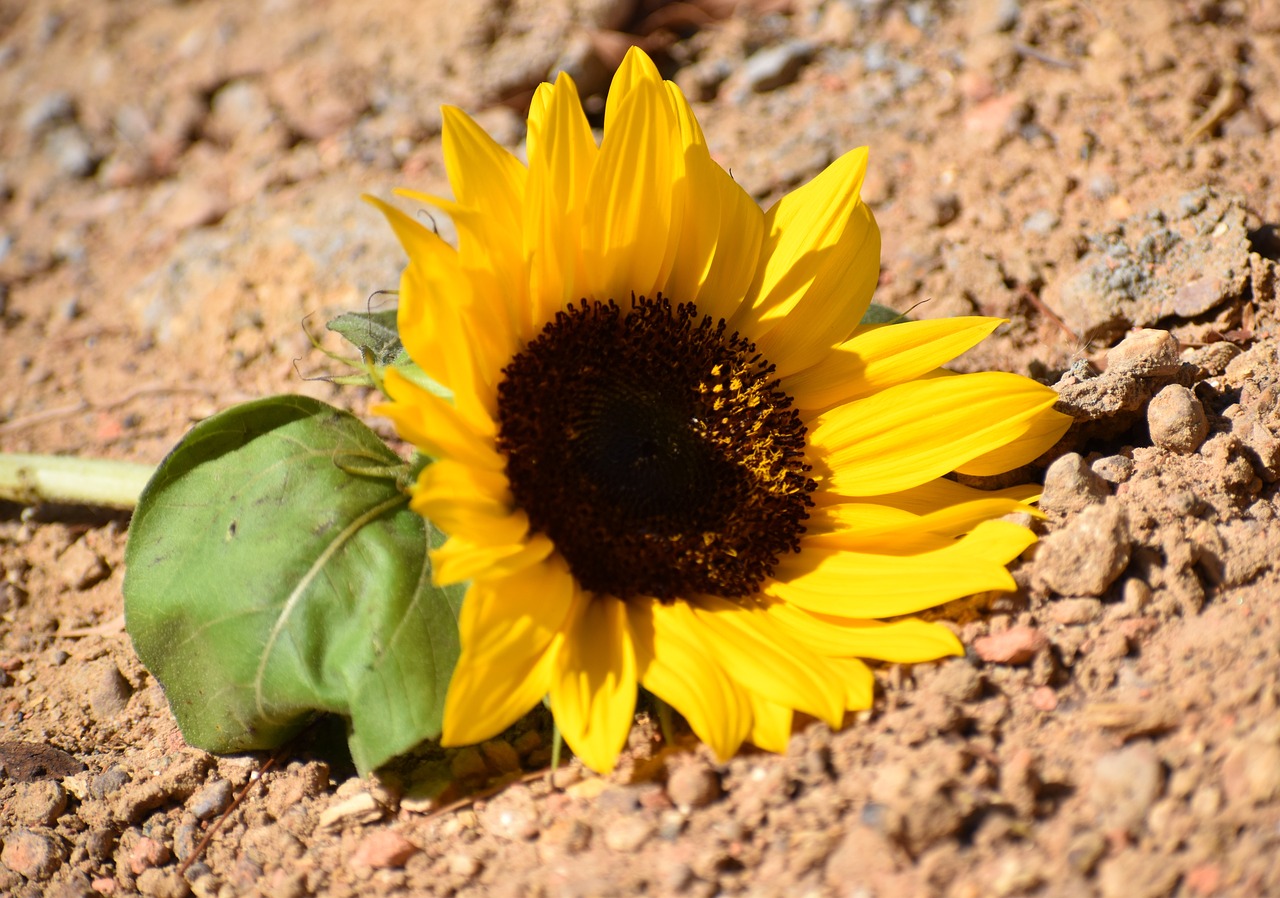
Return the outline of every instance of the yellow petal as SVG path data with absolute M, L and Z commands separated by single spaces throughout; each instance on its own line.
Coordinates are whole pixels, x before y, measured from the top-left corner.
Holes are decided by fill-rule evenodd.
M 559 643 L 558 639 L 539 655 L 514 657 L 492 666 L 465 664 L 460 660 L 451 680 L 446 699 L 441 744 L 446 747 L 475 744 L 494 737 L 528 713 L 547 692 Z
M 650 691 L 682 714 L 700 740 L 709 745 L 722 761 L 733 755 L 750 732 L 752 724 L 751 707 L 746 695 L 716 662 L 694 635 L 698 628 L 687 605 L 682 602 L 663 604 L 651 599 L 628 601 L 627 606 L 640 682 Z
M 613 127 L 618 119 L 623 102 L 634 92 L 639 84 L 646 83 L 652 86 L 662 86 L 662 78 L 652 60 L 638 47 L 632 46 L 626 53 L 623 60 L 613 78 L 607 95 L 604 121 L 606 132 Z
M 393 401 L 372 406 L 371 412 L 391 419 L 401 437 L 431 457 L 461 459 L 472 466 L 499 472 L 505 468 L 505 459 L 495 448 L 496 426 L 492 419 L 475 410 L 470 421 L 466 420 L 456 406 L 407 379 L 394 369 L 389 369 L 385 375 L 384 386 Z
M 754 341 L 764 356 L 776 366 L 778 376 L 786 377 L 823 360 L 834 346 L 846 340 L 854 330 L 870 302 L 879 272 L 880 232 L 869 209 L 860 199 L 868 155 L 865 147 L 848 152 L 810 182 L 779 200 L 765 216 L 767 234 L 761 253 L 761 263 L 747 295 L 747 301 L 730 324 Z
M 783 602 L 770 604 L 766 610 L 787 632 L 813 650 L 827 656 L 868 658 L 896 663 L 916 663 L 933 660 L 948 655 L 964 655 L 963 646 L 951 631 L 939 624 L 913 619 L 888 622 L 866 619 L 853 619 L 809 612 Z
M 626 309 L 632 294 L 652 297 L 666 282 L 675 253 L 668 248 L 678 243 L 678 228 L 673 218 L 673 185 L 677 174 L 683 167 L 678 126 L 661 83 L 642 79 L 627 93 L 615 117 L 608 122 L 598 158 L 590 176 L 581 236 L 583 257 L 591 295 L 598 300 L 614 299 Z
M 908 555 L 945 547 L 950 541 L 949 537 L 934 533 L 922 524 L 924 517 L 898 508 L 869 503 L 851 502 L 823 506 L 812 511 L 802 538 L 802 553 L 814 547 L 895 555 Z
M 955 538 L 974 528 L 978 523 L 1016 512 L 1039 513 L 1018 500 L 997 497 L 960 503 L 921 516 L 893 506 L 856 502 L 825 505 L 812 511 L 802 541 L 803 549 L 815 547 L 896 555 L 908 555 L 945 547 Z
M 1009 500 L 1027 506 L 1014 511 L 1034 511 L 1028 504 L 1036 500 L 1042 488 L 1036 484 L 1024 484 L 997 490 L 981 490 L 946 479 L 940 478 L 902 491 L 876 496 L 876 502 L 920 514 L 928 514 L 962 504 L 996 499 Z M 814 498 L 821 503 L 834 502 L 836 498 L 819 493 Z
M 784 387 L 799 409 L 823 410 L 837 403 L 850 401 L 917 378 L 962 354 L 990 334 L 1004 319 L 976 317 L 961 317 L 907 322 L 870 329 L 843 343 L 819 364 L 799 372 L 785 382 Z
M 828 722 L 833 728 L 839 726 L 843 716 L 843 706 L 841 696 L 821 658 L 778 631 L 759 610 L 751 609 L 719 597 L 702 596 L 691 606 L 693 619 L 699 626 L 693 632 L 721 666 L 743 687 L 768 699 L 805 712 Z
M 467 365 L 458 366 L 458 354 L 441 350 L 461 340 L 461 326 L 455 310 L 443 300 L 448 296 L 466 295 L 470 285 L 460 269 L 456 251 L 433 232 L 395 207 L 375 197 L 366 195 L 364 199 L 381 211 L 392 227 L 409 258 L 409 264 L 402 273 L 397 314 L 397 326 L 402 343 L 410 356 L 432 379 L 455 391 L 473 389 L 473 379 Z
M 716 251 L 698 296 L 699 309 L 714 319 L 731 320 L 738 311 L 755 276 L 765 232 L 764 213 L 754 199 L 720 166 L 712 162 L 714 169 L 710 174 L 719 195 L 718 207 L 720 215 L 719 230 Z
M 552 100 L 554 88 L 551 83 L 543 82 L 538 85 L 531 101 L 527 117 L 526 158 L 531 160 L 545 152 L 542 142 Z M 572 82 L 567 73 L 562 72 L 557 78 L 557 86 L 562 76 Z
M 765 593 L 810 611 L 850 618 L 881 618 L 909 614 L 972 594 L 993 590 L 1012 590 L 1017 587 L 1005 566 L 1037 539 L 1028 529 L 1003 521 L 985 521 L 966 536 L 944 548 L 911 556 L 882 555 L 817 548 L 783 558 L 775 568 L 774 579 L 762 587 Z
M 552 712 L 565 741 L 589 768 L 604 775 L 612 770 L 633 722 L 637 688 L 635 656 L 624 603 L 611 597 L 598 597 L 582 594 L 566 628 L 565 640 L 557 658 L 551 682 L 550 699 Z
M 716 175 L 719 169 L 711 159 L 700 128 L 686 100 L 674 84 L 666 83 L 666 89 L 678 124 L 683 152 L 684 177 L 672 190 L 679 198 L 678 208 L 672 208 L 680 229 L 674 261 L 664 292 L 674 303 L 698 301 L 701 288 L 709 271 L 719 237 L 721 217 L 720 202 L 721 196 Z M 700 311 L 719 318 L 713 311 L 700 305 Z
M 429 465 L 421 472 L 410 507 L 452 536 L 461 538 L 476 545 L 518 544 L 524 541 L 529 529 L 528 517 L 524 512 L 514 508 L 505 473 L 480 469 L 467 464 L 445 459 Z
M 1073 422 L 1073 418 L 1051 409 L 1047 409 L 1029 420 L 1023 434 L 992 451 L 977 457 L 956 469 L 959 473 L 977 476 L 986 476 L 1002 473 L 1032 462 L 1059 441 Z
M 555 556 L 545 564 L 533 566 L 518 576 L 478 582 L 470 587 L 464 599 L 459 620 L 462 652 L 450 683 L 445 705 L 443 745 L 474 744 L 498 734 L 530 710 L 549 691 L 553 663 L 563 636 L 562 631 L 576 594 L 574 581 L 562 561 Z
M 578 592 L 575 580 L 561 555 L 553 554 L 542 562 L 533 564 L 514 576 L 479 579 L 470 586 L 462 605 L 458 623 L 464 659 L 482 666 L 500 663 L 503 657 L 515 655 L 532 656 L 541 654 L 557 635 L 565 631 Z
M 550 540 L 540 533 L 534 533 L 524 540 L 507 544 L 477 544 L 460 537 L 451 537 L 443 546 L 431 552 L 433 568 L 433 583 L 444 585 L 472 580 L 481 575 L 488 577 L 505 577 L 520 571 L 547 558 L 555 548 Z
M 852 711 L 865 710 L 872 706 L 874 698 L 874 678 L 868 666 L 857 658 L 831 658 L 827 661 L 836 672 L 844 688 L 846 709 Z
M 763 750 L 778 753 L 785 753 L 788 747 L 793 717 L 793 711 L 789 706 L 768 700 L 754 693 L 748 692 L 748 699 L 752 708 L 753 723 L 749 738 L 752 744 Z
M 517 158 L 495 141 L 461 109 L 446 105 L 442 109 L 443 125 L 443 147 L 447 174 L 458 205 L 475 209 L 483 209 L 492 223 L 484 229 L 485 236 L 519 238 L 527 171 Z M 503 236 L 502 227 L 507 229 Z
M 567 74 L 561 73 L 554 87 L 542 92 L 545 106 L 535 132 L 535 121 L 531 110 L 529 146 L 529 174 L 525 209 L 524 252 L 529 269 L 530 299 L 527 320 L 522 322 L 523 334 L 533 334 L 558 311 L 585 295 L 584 265 L 578 241 L 573 237 L 581 231 L 589 178 L 599 152 L 573 82 Z
M 818 417 L 810 433 L 811 457 L 821 460 L 814 474 L 831 493 L 848 497 L 873 496 L 904 490 L 937 478 L 1024 435 L 1029 421 L 1048 410 L 1058 398 L 1054 391 L 1024 377 L 1001 372 L 985 372 L 915 381 L 886 389 L 872 396 L 842 405 Z

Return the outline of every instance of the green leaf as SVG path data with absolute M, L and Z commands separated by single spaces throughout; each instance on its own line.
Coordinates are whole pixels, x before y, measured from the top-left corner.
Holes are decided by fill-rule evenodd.
M 327 322 L 326 328 L 337 333 L 362 352 L 368 350 L 372 355 L 372 361 L 380 365 L 391 365 L 404 352 L 397 328 L 397 309 L 391 309 L 374 312 L 346 312 Z
M 364 773 L 440 733 L 444 696 L 459 651 L 457 617 L 464 586 L 432 587 L 427 550 L 443 542 L 443 536 L 411 509 L 397 482 L 409 476 L 408 468 L 376 435 L 350 414 L 304 396 L 281 396 L 240 405 L 198 424 L 163 462 L 143 494 L 131 524 L 124 589 L 127 627 L 139 657 L 163 686 L 187 742 L 215 753 L 274 748 L 290 738 L 319 712 L 348 718 L 350 750 L 357 767 Z
M 894 324 L 910 320 L 907 315 L 880 304 L 871 302 L 860 323 L 864 325 L 873 324 Z
M 386 368 L 395 368 L 407 379 L 431 392 L 448 399 L 453 398 L 450 391 L 432 379 L 411 359 L 401 343 L 397 328 L 397 309 L 375 312 L 347 312 L 327 322 L 327 328 L 338 333 L 360 351 L 364 369 L 363 373 L 334 376 L 329 380 L 340 385 L 379 386 Z

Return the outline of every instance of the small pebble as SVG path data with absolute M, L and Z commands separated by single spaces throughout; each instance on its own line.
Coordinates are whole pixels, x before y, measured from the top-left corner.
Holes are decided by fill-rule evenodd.
M 1003 632 L 978 638 L 973 643 L 974 650 L 982 660 L 991 663 L 1014 665 L 1026 664 L 1042 649 L 1046 646 L 1048 641 L 1044 634 L 1034 628 L 1026 626 L 1014 626 Z
M 92 174 L 97 167 L 98 157 L 83 130 L 77 124 L 67 124 L 56 128 L 46 136 L 46 152 L 62 174 L 72 178 L 85 178 Z
M 137 877 L 136 884 L 139 892 L 151 898 L 185 898 L 192 893 L 190 886 L 176 871 L 153 868 L 144 871 Z
M 451 759 L 450 768 L 453 776 L 457 779 L 480 778 L 487 777 L 489 772 L 488 767 L 483 756 L 480 751 L 472 747 L 468 747 L 459 750 Z
M 667 784 L 667 793 L 675 807 L 685 812 L 691 809 L 706 806 L 719 798 L 722 793 L 720 781 L 715 772 L 708 767 L 697 764 L 685 764 L 676 768 L 669 776 Z
M 478 814 L 481 825 L 492 834 L 511 841 L 530 841 L 539 834 L 539 829 L 536 811 L 528 797 L 510 796 L 503 795 L 489 804 Z
M 817 48 L 812 42 L 804 40 L 794 40 L 759 51 L 746 60 L 741 69 L 741 74 L 748 88 L 757 93 L 765 93 L 794 82 L 801 70 L 814 54 Z
M 321 812 L 318 823 L 322 829 L 338 826 L 347 821 L 354 823 L 371 823 L 382 819 L 387 809 L 369 792 L 365 791 L 334 803 Z
M 1123 455 L 1113 455 L 1100 458 L 1093 462 L 1091 468 L 1093 472 L 1106 482 L 1113 484 L 1118 484 L 1126 482 L 1132 478 L 1134 470 L 1133 460 Z
M 1181 364 L 1178 340 L 1169 331 L 1148 328 L 1135 331 L 1106 353 L 1107 371 L 1116 373 L 1123 372 L 1138 376 L 1168 376 L 1176 373 Z
M 1147 412 L 1148 426 L 1153 443 L 1160 448 L 1180 454 L 1192 454 L 1199 448 L 1209 434 L 1209 424 L 1202 404 L 1190 389 L 1179 384 L 1168 384 L 1150 401 Z
M 655 830 L 653 823 L 640 816 L 630 816 L 621 819 L 604 830 L 604 842 L 611 850 L 628 853 L 636 851 L 654 834 Z
M 1128 850 L 1115 857 L 1105 859 L 1100 866 L 1097 876 L 1098 885 L 1102 898 L 1164 898 L 1174 893 L 1180 874 L 1179 865 L 1169 857 L 1144 851 Z
M 123 676 L 114 662 L 108 659 L 102 665 L 95 680 L 89 699 L 91 709 L 95 717 L 100 720 L 109 720 L 121 714 L 125 709 L 133 692 L 132 686 Z
M 1148 813 L 1163 792 L 1165 776 L 1162 764 L 1153 746 L 1144 740 L 1101 755 L 1094 763 L 1093 780 L 1089 789 L 1089 796 L 1105 827 L 1117 827 L 1136 834 L 1145 822 Z
M 1057 623 L 1068 625 L 1077 625 L 1091 622 L 1099 618 L 1102 613 L 1102 604 L 1100 600 L 1095 598 L 1068 598 L 1053 602 L 1049 610 L 1050 617 Z
M 50 780 L 38 780 L 30 783 L 18 783 L 13 798 L 5 805 L 6 810 L 22 823 L 34 826 L 52 826 L 67 808 L 67 795 L 65 789 L 57 782 Z
M 960 212 L 960 204 L 958 196 L 954 193 L 946 193 L 930 195 L 926 215 L 926 222 L 935 227 L 943 227 L 957 219 Z
M 47 879 L 60 867 L 64 858 L 58 842 L 51 836 L 25 829 L 17 829 L 7 833 L 4 838 L 3 849 L 0 853 L 0 861 L 10 869 L 31 880 L 40 881 Z
M 167 845 L 148 837 L 141 837 L 129 852 L 128 864 L 130 869 L 136 876 L 149 869 L 161 866 L 170 859 L 171 853 Z
M 481 868 L 480 862 L 471 854 L 458 851 L 451 853 L 446 859 L 449 872 L 455 876 L 468 880 L 478 874 Z
M 1058 699 L 1057 694 L 1053 688 L 1049 686 L 1038 686 L 1032 691 L 1031 698 L 1031 704 L 1037 710 L 1048 713 L 1056 710 L 1058 703 Z
M 73 543 L 58 557 L 58 571 L 60 579 L 68 586 L 78 591 L 85 590 L 110 576 L 110 569 L 100 555 L 81 539 Z M 63 306 L 63 314 L 69 320 L 75 317 L 79 302 L 73 299 Z
M 1040 506 L 1047 511 L 1063 514 L 1077 512 L 1089 505 L 1102 503 L 1110 493 L 1106 482 L 1093 471 L 1079 453 L 1071 452 L 1058 457 L 1046 470 L 1044 485 Z
M 1260 805 L 1271 803 L 1280 798 L 1280 747 L 1255 738 L 1242 740 L 1231 746 L 1223 763 L 1222 776 L 1222 785 L 1227 797 L 1232 803 Z
M 1070 519 L 1065 527 L 1049 534 L 1038 544 L 1034 560 L 1033 579 L 1059 595 L 1072 596 L 1101 596 L 1123 571 L 1129 562 L 1132 540 L 1129 533 L 1127 514 L 1120 504 L 1110 501 L 1102 505 L 1090 505 Z
M 93 798 L 101 799 L 110 795 L 131 781 L 130 775 L 119 765 L 114 764 L 89 781 L 89 793 Z
M 1022 231 L 1027 234 L 1045 236 L 1052 232 L 1060 222 L 1060 217 L 1054 212 L 1050 210 L 1039 210 L 1026 217 L 1022 224 Z
M 65 124 L 75 121 L 76 115 L 75 101 L 70 94 L 63 92 L 55 92 L 43 95 L 30 104 L 23 112 L 20 121 L 20 126 L 27 136 L 34 138 L 39 136 L 54 125 Z
M 408 859 L 421 850 L 404 836 L 395 830 L 383 829 L 374 831 L 364 838 L 351 857 L 351 864 L 379 869 L 402 867 Z
M 222 779 L 215 779 L 196 793 L 190 801 L 189 809 L 197 819 L 204 820 L 211 818 L 219 814 L 227 808 L 232 800 L 232 786 L 229 781 Z

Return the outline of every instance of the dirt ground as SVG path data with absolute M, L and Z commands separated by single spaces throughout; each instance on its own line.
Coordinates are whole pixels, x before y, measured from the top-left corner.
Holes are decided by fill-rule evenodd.
M 692 98 L 716 157 L 764 204 L 812 176 L 844 150 L 869 143 L 873 161 L 866 192 L 884 232 L 880 301 L 920 317 L 982 313 L 1011 321 L 958 367 L 1018 371 L 1056 385 L 1078 425 L 1032 476 L 1046 479 L 1044 540 L 1015 566 L 1018 594 L 975 597 L 940 609 L 971 651 L 939 665 L 880 667 L 876 708 L 835 734 L 819 723 L 800 729 L 784 757 L 748 752 L 723 765 L 689 743 L 665 752 L 654 726 L 642 721 L 616 774 L 601 780 L 572 763 L 548 776 L 549 722 L 540 712 L 478 749 L 410 759 L 378 780 L 360 780 L 323 732 L 274 756 L 214 757 L 184 745 L 158 686 L 135 659 L 121 619 L 126 514 L 0 504 L 0 895 L 486 895 L 1091 896 L 1134 898 L 1280 895 L 1280 362 L 1276 261 L 1280 256 L 1280 6 L 1267 0 L 790 0 L 658 4 L 633 0 L 302 2 L 0 0 L 0 449 L 158 462 L 194 421 L 238 402 L 278 392 L 303 392 L 363 412 L 369 396 L 306 378 L 333 370 L 306 335 L 399 279 L 400 249 L 361 192 L 444 191 L 439 104 L 457 103 L 515 148 L 532 86 L 560 66 L 574 73 L 594 110 L 626 43 L 640 41 Z M 442 811 L 419 793 L 444 768 L 465 804 Z

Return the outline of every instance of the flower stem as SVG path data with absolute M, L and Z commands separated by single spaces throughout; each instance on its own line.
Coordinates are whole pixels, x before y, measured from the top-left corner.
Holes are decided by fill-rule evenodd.
M 28 504 L 49 503 L 75 504 L 130 509 L 135 506 L 144 487 L 155 471 L 155 466 L 129 462 L 61 456 L 0 453 L 0 499 Z

